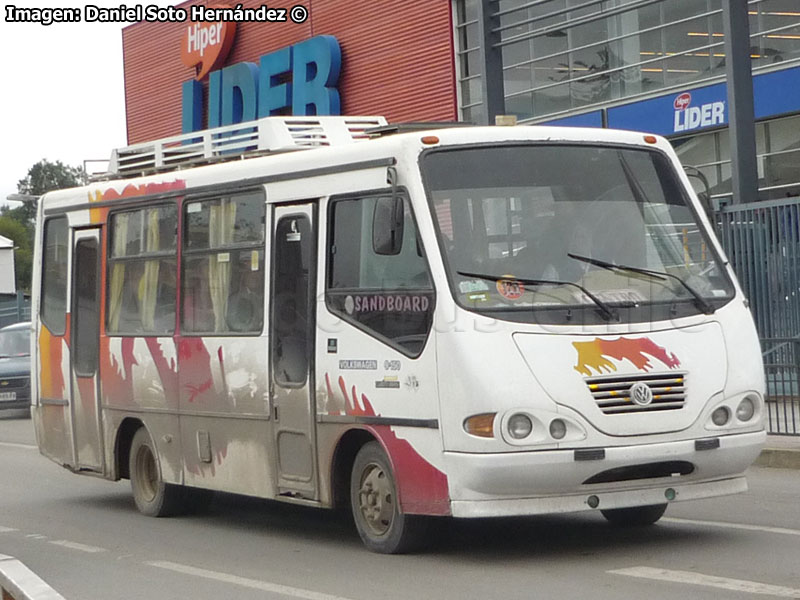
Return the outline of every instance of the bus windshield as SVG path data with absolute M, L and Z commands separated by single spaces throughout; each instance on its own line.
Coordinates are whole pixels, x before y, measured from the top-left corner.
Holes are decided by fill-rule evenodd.
M 556 144 L 510 144 L 429 151 L 422 159 L 423 175 L 432 208 L 453 294 L 462 307 L 512 321 L 552 323 L 617 321 L 640 322 L 711 312 L 732 298 L 734 288 L 695 213 L 669 159 L 659 151 L 626 147 Z

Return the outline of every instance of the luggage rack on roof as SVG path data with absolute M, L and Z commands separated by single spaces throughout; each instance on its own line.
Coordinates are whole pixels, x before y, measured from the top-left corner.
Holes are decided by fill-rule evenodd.
M 307 117 L 268 117 L 253 121 L 179 135 L 113 150 L 108 173 L 93 176 L 94 180 L 139 176 L 216 162 L 233 160 L 265 154 L 347 144 L 370 139 L 367 130 L 387 125 L 385 118 L 378 116 L 311 116 Z
M 380 126 L 369 129 L 365 132 L 371 137 L 379 137 L 398 134 L 427 131 L 435 129 L 439 129 L 463 127 L 470 127 L 475 125 L 471 122 L 455 121 L 446 121 L 434 122 L 406 122 L 394 123 Z

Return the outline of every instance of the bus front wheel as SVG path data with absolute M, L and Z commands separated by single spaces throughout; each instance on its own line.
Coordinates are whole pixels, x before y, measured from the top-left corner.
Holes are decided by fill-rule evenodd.
M 632 527 L 639 527 L 651 525 L 658 521 L 664 514 L 668 504 L 653 505 L 616 509 L 601 510 L 602 514 L 612 525 Z
M 139 511 L 147 516 L 160 517 L 175 515 L 183 504 L 182 487 L 165 483 L 162 477 L 156 448 L 147 430 L 142 426 L 134 435 L 131 445 L 129 459 L 129 471 L 132 491 L 135 503 Z
M 352 469 L 350 488 L 351 506 L 356 527 L 363 542 L 370 551 L 387 554 L 394 554 L 408 552 L 418 546 L 424 533 L 424 521 L 419 517 L 404 514 L 400 509 L 396 483 L 388 458 L 378 442 L 373 441 L 364 445 L 357 454 Z

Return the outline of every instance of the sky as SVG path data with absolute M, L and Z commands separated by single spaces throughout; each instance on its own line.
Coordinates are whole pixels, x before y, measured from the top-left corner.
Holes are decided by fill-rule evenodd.
M 17 193 L 17 185 L 32 165 L 44 158 L 52 162 L 58 161 L 71 166 L 84 166 L 84 160 L 108 160 L 113 148 L 125 146 L 126 140 L 122 46 L 122 29 L 130 23 L 55 23 L 47 26 L 37 23 L 7 22 L 9 3 L 5 3 L 0 21 L 0 155 L 0 204 L 4 203 L 8 194 Z M 44 0 L 16 0 L 13 5 L 22 8 L 68 7 L 81 9 L 82 16 L 85 4 Z M 91 4 L 102 7 L 135 6 L 136 0 L 94 0 Z M 179 3 L 160 0 L 145 0 L 144 5 L 168 6 Z M 105 169 L 105 164 L 92 162 L 87 165 L 89 172 Z

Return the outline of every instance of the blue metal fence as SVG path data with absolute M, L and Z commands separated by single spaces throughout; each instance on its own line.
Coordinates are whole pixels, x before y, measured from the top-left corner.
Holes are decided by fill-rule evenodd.
M 16 297 L 11 297 L 4 300 L 0 296 L 0 327 L 22 321 L 30 320 L 31 313 L 30 302 L 30 298 L 25 298 L 22 292 L 18 292 Z
M 717 214 L 718 234 L 749 301 L 761 340 L 767 384 L 768 425 L 770 433 L 786 435 L 800 435 L 800 198 L 787 198 L 782 200 L 725 206 Z

